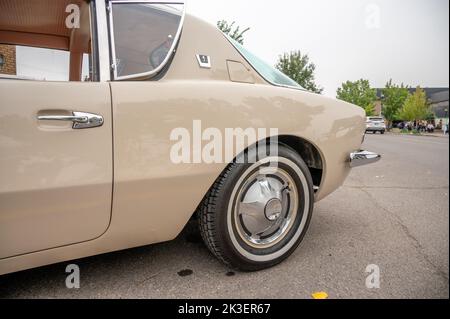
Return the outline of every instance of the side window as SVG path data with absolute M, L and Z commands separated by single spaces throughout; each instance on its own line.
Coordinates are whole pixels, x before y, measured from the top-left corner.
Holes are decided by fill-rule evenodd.
M 112 2 L 112 9 L 110 14 L 111 32 L 111 41 L 113 44 L 113 61 L 115 61 L 114 78 L 120 80 L 140 77 L 151 76 L 159 72 L 169 60 L 173 52 L 181 32 L 184 13 L 184 5 L 179 3 L 136 3 Z
M 19 1 L 13 0 L 0 0 L 0 78 L 47 81 L 95 81 L 95 70 L 92 56 L 91 17 L 91 6 L 88 0 L 69 1 L 47 0 Z
M 296 88 L 303 89 L 300 85 L 290 78 L 278 70 L 262 60 L 249 51 L 243 46 L 236 41 L 231 38 L 227 36 L 227 38 L 241 54 L 253 67 L 258 73 L 270 83 L 274 85 L 291 87 Z

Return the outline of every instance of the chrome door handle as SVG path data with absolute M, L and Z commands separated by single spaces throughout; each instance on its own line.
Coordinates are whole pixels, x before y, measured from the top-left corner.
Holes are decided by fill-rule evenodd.
M 104 120 L 102 116 L 96 114 L 81 112 L 72 112 L 73 116 L 53 115 L 42 115 L 38 116 L 38 121 L 66 121 L 73 122 L 72 129 L 81 129 L 99 127 L 104 124 Z

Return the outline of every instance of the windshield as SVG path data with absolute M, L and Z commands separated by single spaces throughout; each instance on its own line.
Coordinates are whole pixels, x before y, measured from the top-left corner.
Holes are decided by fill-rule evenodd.
M 272 84 L 291 87 L 299 89 L 303 89 L 299 84 L 281 72 L 259 58 L 250 52 L 240 44 L 234 40 L 229 37 L 228 38 L 236 48 L 261 76 L 265 79 Z

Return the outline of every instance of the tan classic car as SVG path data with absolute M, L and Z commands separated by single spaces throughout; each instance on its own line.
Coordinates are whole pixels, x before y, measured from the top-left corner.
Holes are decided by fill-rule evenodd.
M 202 237 L 213 254 L 231 267 L 251 271 L 273 266 L 288 257 L 302 241 L 310 221 L 314 203 L 322 199 L 342 185 L 351 168 L 377 161 L 381 156 L 360 150 L 366 127 L 363 109 L 347 103 L 308 92 L 223 34 L 215 27 L 185 13 L 184 3 L 171 1 L 1 0 L 0 5 L 0 275 L 30 268 L 174 239 L 191 219 L 197 219 Z

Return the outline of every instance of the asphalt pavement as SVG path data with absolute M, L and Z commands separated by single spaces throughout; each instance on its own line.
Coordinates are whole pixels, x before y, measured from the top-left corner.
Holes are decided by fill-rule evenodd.
M 316 205 L 313 219 L 308 233 L 300 247 L 287 261 L 271 269 L 254 273 L 242 273 L 233 271 L 224 266 L 211 255 L 201 241 L 192 224 L 175 241 L 29 270 L 0 277 L 0 298 L 311 298 L 312 293 L 325 292 L 332 298 L 449 298 L 449 138 L 391 135 L 367 135 L 364 148 L 383 154 L 383 160 L 373 165 L 354 169 L 343 187 Z M 70 262 L 80 266 L 81 289 L 67 289 L 65 268 Z M 367 289 L 366 282 L 368 265 L 376 265 L 380 271 L 380 288 Z

